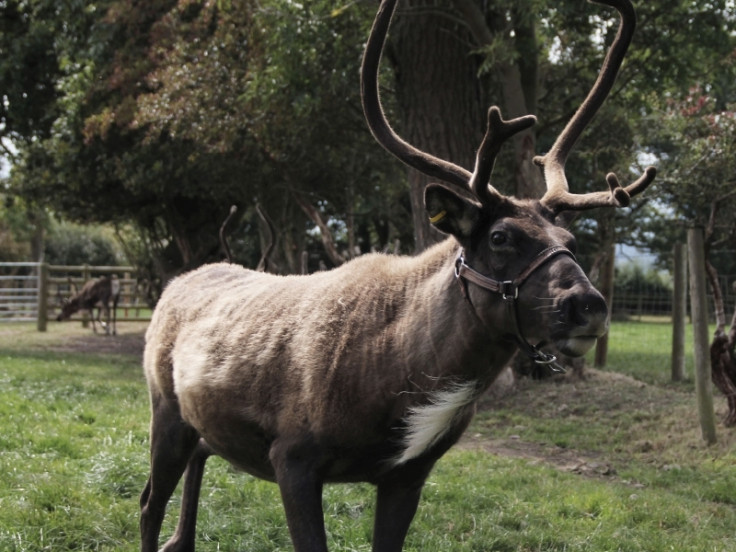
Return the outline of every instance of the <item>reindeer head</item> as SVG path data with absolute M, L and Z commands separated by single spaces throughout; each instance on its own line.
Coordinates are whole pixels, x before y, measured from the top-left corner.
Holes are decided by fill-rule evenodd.
M 618 33 L 605 59 L 602 70 L 588 95 L 546 155 L 534 160 L 543 168 L 547 191 L 540 200 L 521 200 L 501 195 L 489 182 L 495 159 L 504 141 L 535 124 L 535 116 L 526 116 L 504 121 L 497 107 L 490 107 L 486 134 L 478 150 L 473 172 L 419 150 L 404 141 L 390 128 L 380 104 L 377 76 L 381 53 L 397 0 L 382 0 L 366 47 L 361 74 L 362 97 L 366 119 L 376 140 L 406 164 L 446 184 L 430 184 L 425 191 L 425 204 L 431 223 L 441 231 L 454 236 L 459 246 L 456 277 L 478 318 L 489 327 L 502 320 L 506 310 L 507 331 L 525 352 L 537 362 L 549 362 L 551 357 L 528 342 L 554 343 L 561 352 L 571 356 L 583 355 L 608 328 L 608 310 L 602 296 L 591 284 L 575 260 L 575 242 L 573 236 L 557 223 L 560 213 L 604 207 L 628 206 L 631 197 L 643 191 L 655 177 L 655 169 L 650 167 L 637 181 L 623 188 L 614 174 L 606 176 L 609 190 L 584 194 L 570 194 L 565 172 L 565 162 L 575 142 L 601 106 L 612 87 L 635 29 L 635 13 L 629 0 L 601 0 L 597 2 L 617 9 L 621 17 Z
M 68 320 L 71 316 L 80 310 L 80 302 L 79 298 L 75 297 L 70 299 L 68 298 L 63 300 L 61 307 L 61 311 L 58 315 L 56 319 L 58 321 Z

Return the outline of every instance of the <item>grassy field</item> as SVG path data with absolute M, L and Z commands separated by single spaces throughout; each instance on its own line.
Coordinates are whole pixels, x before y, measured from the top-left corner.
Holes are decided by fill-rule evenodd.
M 630 375 L 645 382 L 655 384 L 669 384 L 671 376 L 671 367 L 670 363 L 672 334 L 672 326 L 669 320 L 664 320 L 660 317 L 647 321 L 633 321 L 622 323 L 613 323 L 610 330 L 610 355 L 608 365 L 609 370 Z M 692 349 L 692 326 L 687 326 L 686 331 L 686 373 L 692 382 L 694 367 Z M 589 353 L 589 359 L 592 364 L 593 355 Z
M 736 551 L 736 454 L 733 431 L 718 427 L 719 444 L 706 448 L 699 437 L 692 383 L 669 384 L 669 324 L 615 324 L 612 331 L 609 371 L 591 371 L 584 381 L 559 378 L 551 382 L 523 381 L 500 398 L 487 397 L 465 440 L 440 461 L 429 482 L 405 547 L 407 551 Z M 47 334 L 38 334 L 30 324 L 0 327 L 0 551 L 138 550 L 138 495 L 147 477 L 148 399 L 140 368 L 142 324 L 123 323 L 118 338 L 95 337 L 75 324 L 50 324 Z M 276 486 L 233 471 L 223 460 L 211 459 L 204 482 L 198 541 L 199 551 L 232 550 L 267 551 L 292 550 Z M 374 490 L 366 485 L 328 486 L 324 501 L 331 550 L 370 550 Z M 167 536 L 173 530 L 175 504 L 163 530 Z

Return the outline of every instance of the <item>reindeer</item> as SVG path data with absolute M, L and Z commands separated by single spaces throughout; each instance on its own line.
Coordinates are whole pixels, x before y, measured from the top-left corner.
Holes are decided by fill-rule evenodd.
M 433 225 L 450 236 L 414 258 L 370 253 L 331 270 L 306 276 L 276 276 L 228 264 L 207 265 L 173 280 L 163 293 L 146 334 L 144 366 L 151 401 L 151 473 L 140 499 L 142 551 L 156 551 L 165 508 L 181 476 L 185 476 L 179 524 L 163 551 L 193 551 L 198 500 L 206 459 L 215 453 L 239 469 L 278 484 L 293 545 L 297 552 L 327 551 L 321 495 L 325 483 L 365 481 L 376 485 L 377 493 L 372 550 L 386 552 L 401 550 L 424 484 L 436 461 L 459 439 L 474 414 L 476 402 L 519 348 L 537 363 L 553 364 L 555 357 L 544 346 L 571 356 L 582 356 L 608 328 L 608 308 L 574 258 L 574 236 L 554 222 L 560 213 L 609 206 L 625 206 L 654 179 L 653 167 L 625 188 L 612 173 L 606 177 L 611 190 L 580 195 L 569 193 L 564 164 L 573 145 L 609 93 L 635 28 L 635 14 L 629 0 L 604 0 L 622 14 L 618 33 L 591 92 L 545 156 L 539 158 L 548 188 L 541 200 L 523 200 L 502 196 L 489 182 L 494 160 L 503 142 L 535 122 L 533 115 L 505 121 L 495 106 L 488 111 L 488 125 L 473 172 L 418 150 L 397 136 L 386 121 L 378 96 L 377 75 L 381 52 L 397 0 L 382 0 L 367 44 L 361 72 L 363 105 L 368 125 L 379 143 L 405 163 L 446 183 L 429 185 L 425 192 L 426 210 Z
M 106 335 L 116 335 L 116 314 L 120 293 L 120 283 L 118 278 L 114 276 L 105 276 L 86 282 L 80 291 L 63 303 L 61 311 L 56 320 L 61 321 L 69 319 L 75 313 L 83 309 L 88 310 L 94 333 L 97 334 L 93 309 L 97 306 L 97 320 L 105 331 Z M 101 319 L 101 310 L 105 310 L 105 323 Z M 109 307 L 112 300 L 112 309 Z M 112 325 L 111 322 L 111 309 L 112 311 Z

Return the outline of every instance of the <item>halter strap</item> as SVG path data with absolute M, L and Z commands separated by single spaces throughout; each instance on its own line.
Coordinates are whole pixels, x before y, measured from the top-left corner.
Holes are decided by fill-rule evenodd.
M 461 249 L 455 264 L 455 276 L 460 284 L 464 297 L 471 305 L 466 282 L 471 282 L 488 291 L 501 294 L 506 303 L 512 327 L 515 333 L 510 334 L 524 353 L 537 364 L 546 365 L 554 372 L 565 372 L 564 368 L 556 364 L 556 356 L 542 351 L 536 346 L 531 345 L 524 336 L 519 325 L 518 316 L 518 297 L 519 289 L 532 273 L 554 257 L 561 254 L 567 255 L 577 262 L 573 253 L 563 246 L 552 246 L 540 252 L 520 274 L 513 280 L 500 281 L 489 277 L 482 274 L 465 263 L 464 250 Z
M 570 256 L 574 261 L 576 259 L 572 252 L 562 246 L 554 246 L 546 249 L 539 253 L 523 271 L 513 280 L 502 281 L 493 279 L 482 274 L 466 264 L 464 256 L 464 250 L 461 250 L 455 264 L 455 273 L 456 277 L 469 281 L 483 288 L 493 292 L 502 294 L 504 299 L 512 298 L 514 299 L 518 297 L 518 289 L 532 273 L 555 256 L 561 254 L 565 254 Z

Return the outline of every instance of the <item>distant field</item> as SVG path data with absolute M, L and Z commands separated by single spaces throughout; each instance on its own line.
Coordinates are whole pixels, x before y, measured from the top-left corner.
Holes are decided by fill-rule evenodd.
M 663 384 L 670 382 L 671 376 L 671 354 L 672 324 L 666 319 L 652 317 L 651 320 L 624 322 L 613 322 L 610 327 L 608 370 L 629 375 L 648 383 Z M 693 328 L 689 323 L 686 328 L 686 378 L 692 382 L 694 370 L 692 342 L 693 336 Z M 591 353 L 589 360 L 593 358 Z
M 504 397 L 484 400 L 483 407 L 463 442 L 440 461 L 428 484 L 405 551 L 582 551 L 711 552 L 736 550 L 736 456 L 733 431 L 719 427 L 719 444 L 706 449 L 699 438 L 691 384 L 669 385 L 668 324 L 616 323 L 612 329 L 610 368 L 606 372 L 591 371 L 584 382 L 562 377 L 550 382 L 523 381 Z M 37 333 L 32 325 L 0 325 L 0 551 L 62 551 L 66 550 L 133 551 L 138 549 L 138 495 L 147 477 L 148 399 L 140 368 L 140 344 L 144 324 L 123 323 L 118 338 L 95 336 L 75 324 L 53 324 L 45 335 Z M 292 550 L 276 486 L 233 471 L 223 460 L 212 459 L 205 477 L 197 546 L 199 551 L 234 550 L 263 551 Z M 324 501 L 331 551 L 369 550 L 374 496 L 370 485 L 328 486 Z M 177 516 L 174 502 L 163 530 L 170 536 Z

